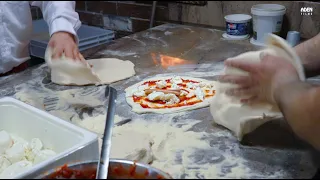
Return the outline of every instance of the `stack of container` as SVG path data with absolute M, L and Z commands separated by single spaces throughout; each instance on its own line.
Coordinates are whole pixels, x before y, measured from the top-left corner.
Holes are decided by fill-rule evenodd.
M 79 38 L 79 48 L 80 52 L 87 49 L 103 44 L 109 43 L 110 42 L 114 39 L 115 35 L 114 31 L 104 29 L 85 25 L 81 25 L 81 26 L 77 32 L 77 34 Z M 30 55 L 40 58 L 44 58 L 46 48 L 50 39 L 49 30 L 47 23 L 43 20 L 37 20 L 33 21 L 33 32 L 31 41 L 29 45 L 29 49 Z

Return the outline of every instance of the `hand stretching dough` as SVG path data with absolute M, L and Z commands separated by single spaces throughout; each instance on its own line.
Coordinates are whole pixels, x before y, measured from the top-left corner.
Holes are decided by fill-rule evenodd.
M 94 59 L 88 60 L 84 62 L 76 61 L 66 58 L 64 54 L 58 59 L 52 60 L 52 48 L 47 48 L 45 56 L 45 59 L 48 65 L 51 69 L 51 81 L 57 84 L 64 85 L 88 85 L 93 84 L 97 85 L 104 84 L 108 84 L 131 77 L 131 76 L 135 75 L 134 64 L 129 61 L 125 61 L 114 58 L 108 58 Z
M 283 116 L 276 105 L 269 104 L 261 102 L 255 104 L 249 105 L 244 104 L 240 103 L 240 99 L 238 98 L 228 96 L 224 93 L 226 89 L 232 88 L 236 86 L 236 85 L 225 83 L 219 83 L 215 98 L 211 101 L 210 108 L 211 113 L 213 117 L 215 123 L 222 125 L 230 130 L 241 140 L 244 135 L 250 133 L 263 124 L 275 118 L 279 118 Z M 283 57 L 292 63 L 297 70 L 300 78 L 303 82 L 305 80 L 305 76 L 301 62 L 299 58 L 295 53 L 293 49 L 281 38 L 274 35 L 270 35 L 267 42 L 269 48 L 259 51 L 254 51 L 241 54 L 235 58 L 241 60 L 254 63 L 256 62 L 260 62 L 260 54 L 263 52 L 273 55 Z M 248 75 L 248 73 L 239 69 L 228 67 L 224 68 L 224 74 L 235 75 Z

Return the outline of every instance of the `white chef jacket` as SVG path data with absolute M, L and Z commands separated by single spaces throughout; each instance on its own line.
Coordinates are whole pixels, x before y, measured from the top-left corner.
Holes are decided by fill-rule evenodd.
M 26 61 L 30 58 L 28 50 L 28 46 L 32 33 L 32 17 L 30 7 L 30 5 L 39 7 L 42 11 L 44 20 L 48 23 L 50 36 L 54 33 L 60 31 L 68 32 L 74 35 L 78 41 L 76 32 L 81 25 L 78 14 L 75 10 L 75 1 L 0 1 L 0 74 L 5 73 L 11 70 L 15 67 Z

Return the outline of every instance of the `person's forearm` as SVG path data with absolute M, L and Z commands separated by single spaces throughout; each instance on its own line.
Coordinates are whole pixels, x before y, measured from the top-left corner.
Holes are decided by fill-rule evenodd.
M 302 139 L 309 143 L 320 151 L 320 91 L 320 87 L 305 83 L 305 82 L 298 81 L 287 85 L 284 85 L 276 90 L 274 97 L 286 120 L 296 134 Z
M 76 42 L 78 42 L 78 39 L 76 31 L 80 28 L 81 24 L 78 13 L 75 10 L 75 1 L 30 1 L 31 6 L 36 6 L 40 8 L 42 12 L 44 20 L 48 23 L 50 36 L 57 32 L 67 32 L 71 34 L 76 38 Z
M 320 32 L 319 34 L 312 38 L 294 47 L 294 48 L 298 55 L 301 59 L 303 65 L 305 69 L 306 76 L 309 77 L 320 75 Z

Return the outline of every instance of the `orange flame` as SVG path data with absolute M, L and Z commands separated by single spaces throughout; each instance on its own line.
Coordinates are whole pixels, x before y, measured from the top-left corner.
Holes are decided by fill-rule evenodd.
M 151 53 L 151 56 L 153 60 L 156 65 L 160 64 L 162 67 L 166 69 L 171 66 L 175 66 L 187 64 L 190 64 L 193 63 L 187 60 L 175 57 L 168 56 L 166 55 L 159 54 L 160 58 L 160 62 L 157 61 L 156 55 L 155 53 Z

